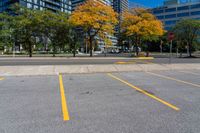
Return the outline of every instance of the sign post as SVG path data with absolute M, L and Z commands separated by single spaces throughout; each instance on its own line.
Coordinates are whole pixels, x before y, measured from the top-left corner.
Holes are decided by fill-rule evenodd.
M 168 37 L 169 42 L 170 40 L 170 53 L 169 60 L 169 64 L 171 64 L 172 56 L 172 49 L 173 45 L 172 47 L 173 43 L 173 40 L 175 36 L 173 32 L 169 32 Z

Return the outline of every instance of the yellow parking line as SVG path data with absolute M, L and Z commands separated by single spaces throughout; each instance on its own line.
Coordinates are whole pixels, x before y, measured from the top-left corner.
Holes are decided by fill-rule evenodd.
M 147 96 L 148 96 L 153 99 L 171 108 L 177 111 L 181 110 L 180 109 L 174 105 L 171 104 L 163 100 L 162 99 L 155 96 L 137 87 L 127 82 L 126 81 L 119 78 L 109 73 L 108 72 L 108 76 L 112 77 L 112 78 L 117 80 L 123 83 L 136 90 Z
M 2 77 L 0 77 L 0 80 L 4 80 L 4 78 Z
M 177 82 L 183 83 L 189 85 L 194 86 L 200 88 L 200 85 L 188 82 L 189 81 L 185 81 L 174 78 L 167 76 L 162 75 L 150 72 L 146 72 L 146 73 L 159 77 L 166 79 L 173 80 Z
M 59 74 L 59 80 L 60 88 L 61 102 L 62 106 L 63 118 L 64 121 L 68 121 L 70 119 L 69 116 L 67 104 L 65 94 L 63 82 L 62 76 L 63 75 Z

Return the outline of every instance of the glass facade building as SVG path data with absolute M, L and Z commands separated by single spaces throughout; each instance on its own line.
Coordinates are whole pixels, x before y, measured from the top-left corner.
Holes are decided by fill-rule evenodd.
M 163 6 L 157 8 L 151 9 L 152 13 L 160 20 L 162 21 L 164 25 L 166 30 L 170 30 L 176 23 L 182 19 L 199 19 L 200 21 L 200 0 L 190 1 L 183 2 L 178 0 L 168 0 L 166 1 L 165 1 Z
M 116 12 L 120 14 L 123 13 L 123 12 L 128 10 L 128 0 L 113 0 L 113 7 Z
M 0 3 L 0 12 L 5 12 L 3 11 L 10 12 L 10 8 L 14 3 L 18 3 L 23 6 L 31 9 L 36 9 L 41 10 L 46 9 L 51 10 L 57 12 L 55 11 L 60 11 L 64 12 L 71 13 L 71 1 L 69 0 L 1 0 Z
M 85 0 L 71 0 L 72 4 L 72 11 L 74 11 L 76 7 L 82 4 Z M 105 4 L 107 5 L 111 5 L 112 4 L 112 0 L 97 0 L 100 1 Z

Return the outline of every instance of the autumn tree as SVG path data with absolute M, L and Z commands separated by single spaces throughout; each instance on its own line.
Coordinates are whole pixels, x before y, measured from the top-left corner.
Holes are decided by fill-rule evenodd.
M 90 52 L 90 56 L 92 56 L 92 52 L 94 47 L 94 43 L 95 36 L 98 36 L 104 39 L 106 33 L 107 34 L 113 34 L 114 30 L 114 26 L 118 23 L 117 16 L 117 15 L 114 11 L 111 6 L 108 6 L 96 0 L 87 0 L 85 3 L 76 8 L 76 9 L 72 14 L 71 18 L 70 19 L 71 21 L 75 26 L 80 28 L 87 34 L 89 43 Z
M 138 50 L 138 46 L 141 41 L 148 42 L 159 39 L 159 36 L 163 35 L 164 31 L 162 22 L 156 19 L 154 15 L 153 15 L 148 11 L 144 9 L 140 8 L 134 8 L 123 14 L 122 31 L 131 41 L 132 42 L 134 42 L 136 49 L 136 53 L 138 57 L 139 52 Z M 148 55 L 148 49 L 147 51 L 147 57 Z

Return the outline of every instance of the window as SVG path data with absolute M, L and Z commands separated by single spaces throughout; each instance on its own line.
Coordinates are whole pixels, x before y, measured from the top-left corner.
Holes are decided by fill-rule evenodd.
M 200 8 L 200 4 L 195 4 L 197 5 L 191 5 L 191 9 L 193 9 Z
M 165 27 L 165 30 L 170 31 L 172 28 L 173 27 Z
M 200 11 L 194 11 L 196 12 L 191 12 L 191 15 L 200 15 Z
M 177 21 L 176 20 L 172 20 L 170 21 L 165 21 L 165 25 L 172 25 L 176 24 Z
M 183 10 L 188 10 L 189 8 L 189 6 L 181 6 L 183 7 L 178 7 L 177 9 L 178 11 Z
M 189 16 L 189 12 L 185 12 L 187 13 L 181 13 L 177 14 L 177 17 L 184 17 Z
M 176 8 L 169 8 L 164 10 L 166 11 L 164 12 L 172 12 L 176 11 Z
M 32 8 L 32 4 L 28 3 L 27 4 L 27 8 Z
M 164 12 L 164 10 L 154 10 L 153 13 L 155 14 L 159 14 Z
M 166 15 L 165 17 L 166 19 L 171 18 L 176 18 L 176 14 L 169 14 L 171 15 Z
M 164 19 L 164 16 L 156 16 L 158 20 L 159 19 Z

